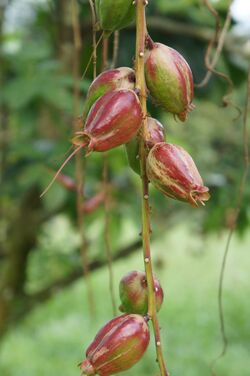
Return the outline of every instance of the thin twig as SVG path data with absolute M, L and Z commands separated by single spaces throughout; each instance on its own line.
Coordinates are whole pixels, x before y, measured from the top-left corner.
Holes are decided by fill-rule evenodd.
M 108 164 L 108 157 L 107 153 L 104 153 L 103 164 L 103 171 L 102 175 L 104 195 L 104 236 L 105 250 L 108 262 L 109 280 L 109 288 L 113 311 L 113 315 L 116 316 L 117 312 L 115 295 L 114 280 L 113 269 L 112 265 L 113 263 L 111 246 L 110 235 L 110 213 L 109 215 L 110 207 L 110 195 L 109 182 L 108 169 L 109 171 Z M 106 69 L 108 65 L 108 57 L 109 37 L 103 37 L 102 56 L 102 72 Z
M 109 37 L 105 36 L 104 36 L 103 40 L 102 53 L 102 66 L 101 68 L 102 72 L 107 69 L 108 65 L 108 57 L 109 41 Z
M 82 212 L 82 208 L 84 205 L 84 182 L 85 166 L 83 160 L 78 152 L 76 155 L 76 163 L 75 170 L 77 186 L 77 220 L 80 236 L 80 250 L 82 261 L 82 266 L 86 281 L 87 296 L 89 308 L 92 317 L 95 313 L 95 308 L 93 296 L 93 290 L 91 284 L 91 280 L 89 277 L 89 265 L 87 243 L 85 229 L 84 216 Z M 73 64 L 74 90 L 74 116 L 77 117 L 80 111 L 80 57 L 82 45 L 80 32 L 79 11 L 78 7 L 77 0 L 71 0 L 72 16 L 72 23 L 74 39 L 74 59 Z M 74 122 L 74 132 L 80 131 L 79 122 Z
M 223 286 L 226 264 L 231 242 L 232 237 L 237 224 L 238 219 L 240 212 L 242 202 L 247 179 L 249 172 L 249 141 L 247 124 L 248 114 L 250 107 L 250 68 L 249 66 L 247 86 L 246 101 L 244 110 L 243 123 L 243 150 L 244 168 L 240 184 L 238 196 L 236 202 L 236 206 L 234 211 L 234 215 L 233 222 L 230 227 L 226 244 L 225 249 L 223 255 L 222 263 L 220 272 L 218 294 L 218 302 L 219 314 L 220 328 L 222 340 L 222 349 L 220 353 L 212 363 L 211 366 L 211 372 L 213 376 L 217 376 L 214 369 L 217 362 L 220 359 L 226 354 L 228 343 L 228 339 L 225 326 L 224 312 L 223 301 Z
M 93 0 L 89 0 L 89 4 L 91 9 L 92 21 L 92 35 L 93 51 L 92 55 L 93 61 L 93 77 L 95 80 L 97 73 L 97 51 L 96 32 L 96 15 L 95 8 Z
M 231 18 L 230 7 L 229 7 L 224 24 L 222 30 L 220 30 L 220 19 L 219 15 L 211 5 L 208 1 L 205 1 L 206 5 L 207 5 L 214 16 L 216 20 L 216 24 L 215 31 L 214 35 L 209 44 L 205 56 L 205 64 L 208 70 L 205 76 L 202 81 L 195 86 L 200 88 L 206 86 L 210 79 L 212 75 L 212 73 L 216 73 L 214 69 L 217 63 L 223 49 L 227 33 L 231 23 Z M 217 41 L 217 47 L 212 60 L 211 62 L 211 57 L 212 49 Z
M 92 51 L 91 55 L 85 69 L 81 78 L 82 81 L 84 79 L 87 72 L 92 61 L 94 56 L 94 52 Z M 96 50 L 102 40 L 104 35 L 104 33 L 103 31 L 99 38 L 97 42 L 96 43 Z
M 112 303 L 113 315 L 116 316 L 117 312 L 115 294 L 114 281 L 113 266 L 113 260 L 111 247 L 110 234 L 110 192 L 109 188 L 108 169 L 108 157 L 107 153 L 104 154 L 103 169 L 103 178 L 104 200 L 104 217 L 105 215 L 104 224 L 104 233 L 105 249 L 108 263 L 109 277 L 109 289 Z
M 208 71 L 205 76 L 201 83 L 194 85 L 199 88 L 206 86 L 209 81 L 212 75 L 213 74 L 224 79 L 227 83 L 228 86 L 226 94 L 223 96 L 222 101 L 225 107 L 230 104 L 237 112 L 236 120 L 239 118 L 242 112 L 238 105 L 231 101 L 231 97 L 233 90 L 234 85 L 232 81 L 229 76 L 215 69 L 215 67 L 218 61 L 224 46 L 228 30 L 230 26 L 231 22 L 231 5 L 232 1 L 230 2 L 223 28 L 221 31 L 220 22 L 220 16 L 216 10 L 211 4 L 209 0 L 203 0 L 205 5 L 212 14 L 215 19 L 215 32 L 209 43 L 205 56 L 205 64 Z M 217 42 L 217 47 L 212 60 L 211 59 L 212 50 Z
M 114 33 L 113 46 L 113 53 L 111 67 L 112 69 L 116 67 L 117 63 L 119 47 L 119 32 L 117 29 Z

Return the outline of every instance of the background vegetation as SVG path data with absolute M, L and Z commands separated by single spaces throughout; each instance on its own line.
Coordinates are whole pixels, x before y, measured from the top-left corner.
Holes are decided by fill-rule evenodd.
M 56 183 L 42 200 L 38 197 L 64 158 L 64 154 L 70 146 L 73 127 L 73 38 L 70 1 L 65 0 L 25 1 L 0 1 L 0 117 L 1 137 L 0 182 L 1 186 L 0 209 L 0 374 L 4 376 L 21 375 L 53 375 L 59 372 L 69 375 L 80 374 L 75 366 L 83 357 L 84 349 L 96 332 L 112 315 L 103 238 L 104 209 L 102 204 L 85 218 L 90 264 L 95 271 L 91 277 L 96 314 L 92 321 L 89 312 L 82 272 L 76 216 L 76 194 Z M 213 76 L 206 87 L 195 89 L 195 110 L 184 125 L 178 123 L 168 114 L 149 103 L 150 112 L 166 126 L 167 140 L 182 145 L 191 153 L 211 191 L 212 198 L 205 207 L 196 211 L 181 203 L 168 201 L 152 188 L 153 249 L 155 265 L 166 294 L 165 303 L 160 315 L 166 358 L 171 373 L 175 375 L 209 375 L 209 363 L 220 353 L 221 345 L 217 308 L 217 291 L 219 270 L 225 241 L 225 232 L 230 227 L 243 167 L 242 134 L 242 120 L 233 106 L 222 107 L 222 98 L 227 90 L 227 84 L 223 79 Z M 229 343 L 227 355 L 217 364 L 218 376 L 248 375 L 250 342 L 248 334 L 250 307 L 247 297 L 250 289 L 247 277 L 249 266 L 249 213 L 250 191 L 246 189 L 226 273 L 224 297 Z M 116 294 L 120 277 L 129 270 L 142 269 L 139 234 L 140 230 L 140 180 L 128 167 L 124 147 L 109 152 L 109 175 L 112 198 L 110 210 L 110 234 L 113 256 L 123 260 L 114 263 Z M 204 56 L 207 44 L 214 32 L 214 19 L 201 1 L 176 1 L 156 0 L 148 3 L 148 28 L 153 39 L 172 46 L 182 53 L 190 64 L 197 84 L 205 75 Z M 249 60 L 248 34 L 233 24 L 225 40 L 225 47 L 216 68 L 232 78 L 234 86 L 232 101 L 242 108 L 245 104 L 247 71 Z M 87 161 L 86 200 L 102 191 L 102 155 L 95 153 Z M 85 68 L 91 53 L 91 18 L 88 1 L 79 1 L 80 16 L 83 45 L 81 56 L 81 73 Z M 132 66 L 134 54 L 134 25 L 120 32 L 118 66 Z M 144 360 L 126 374 L 151 375 L 156 374 L 153 346 Z M 81 109 L 93 74 L 91 65 L 86 76 L 81 81 Z M 229 2 L 225 0 L 214 3 L 223 23 Z M 65 174 L 75 177 L 73 160 L 65 169 Z M 100 71 L 101 62 L 98 58 L 97 65 Z

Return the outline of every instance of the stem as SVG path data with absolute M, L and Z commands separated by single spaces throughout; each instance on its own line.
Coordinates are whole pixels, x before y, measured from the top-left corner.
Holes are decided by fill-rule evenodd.
M 114 318 L 117 313 L 116 304 L 114 283 L 113 264 L 112 252 L 111 248 L 110 235 L 110 214 L 109 216 L 110 208 L 109 181 L 108 172 L 109 168 L 108 163 L 108 154 L 104 152 L 103 163 L 103 170 L 102 177 L 103 181 L 104 197 L 104 243 L 106 255 L 108 263 L 109 281 L 109 290 L 112 304 L 113 314 Z M 108 54 L 109 40 L 109 36 L 104 36 L 103 40 L 102 53 L 102 71 L 108 68 Z
M 82 208 L 84 204 L 84 181 L 85 165 L 81 156 L 80 153 L 76 153 L 75 173 L 76 177 L 77 187 L 77 202 L 76 206 L 77 214 L 77 222 L 79 230 L 80 236 L 80 251 L 82 262 L 83 271 L 85 276 L 86 282 L 87 297 L 90 313 L 93 318 L 95 311 L 95 307 L 93 297 L 93 290 L 91 285 L 91 281 L 89 277 L 89 265 L 87 244 L 86 233 L 85 235 L 84 217 L 82 212 Z M 80 57 L 82 45 L 80 29 L 78 4 L 76 0 L 72 0 L 71 4 L 72 10 L 72 22 L 74 42 L 74 54 L 73 69 L 74 87 L 73 91 L 74 101 L 74 117 L 78 116 L 80 108 Z M 80 131 L 78 122 L 75 122 L 74 132 Z
M 92 22 L 92 36 L 93 52 L 92 57 L 93 55 L 93 77 L 95 80 L 97 73 L 97 51 L 96 32 L 96 17 L 95 8 L 93 0 L 89 0 L 90 10 L 91 8 Z
M 117 29 L 114 33 L 113 48 L 113 53 L 111 67 L 113 70 L 116 66 L 118 56 L 119 44 L 119 32 Z
M 144 141 L 147 130 L 147 106 L 146 99 L 147 97 L 145 80 L 144 75 L 144 55 L 146 31 L 145 6 L 147 2 L 144 0 L 136 0 L 136 6 L 137 10 L 136 15 L 136 87 L 138 90 L 143 113 L 143 118 L 142 131 L 140 137 L 140 162 L 142 186 L 142 235 L 143 245 L 144 263 L 147 281 L 148 291 L 148 317 L 152 320 L 154 332 L 157 358 L 161 374 L 161 376 L 168 376 L 168 372 L 164 361 L 161 343 L 159 323 L 157 318 L 154 285 L 150 246 L 150 232 L 151 234 L 150 224 L 149 187 L 146 169 L 146 150 Z
M 101 68 L 102 72 L 106 70 L 108 65 L 108 54 L 109 42 L 109 38 L 108 36 L 104 36 L 103 38 L 102 59 L 102 66 Z

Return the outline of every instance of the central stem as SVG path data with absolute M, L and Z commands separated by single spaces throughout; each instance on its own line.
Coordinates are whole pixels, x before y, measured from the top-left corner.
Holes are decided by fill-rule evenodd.
M 150 234 L 151 230 L 150 223 L 149 188 L 148 179 L 146 169 L 146 161 L 147 153 L 144 140 L 147 132 L 148 132 L 147 123 L 147 105 L 146 100 L 147 96 L 144 72 L 144 55 L 146 31 L 145 7 L 148 2 L 145 0 L 136 0 L 136 69 L 136 88 L 138 91 L 143 114 L 143 122 L 140 137 L 140 162 L 142 186 L 142 234 L 144 258 L 144 263 L 148 289 L 148 317 L 152 320 L 154 332 L 158 364 L 161 372 L 161 376 L 168 376 L 168 372 L 165 365 L 161 344 L 159 323 L 157 318 L 155 292 L 153 276 L 153 270 L 151 258 L 150 243 Z

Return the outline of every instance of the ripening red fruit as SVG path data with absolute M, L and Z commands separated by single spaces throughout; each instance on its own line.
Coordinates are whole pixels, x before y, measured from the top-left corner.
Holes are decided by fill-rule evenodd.
M 172 48 L 160 43 L 154 43 L 149 37 L 145 57 L 145 75 L 147 86 L 151 95 L 155 100 L 159 104 L 167 111 L 178 116 L 181 121 L 185 121 L 187 117 L 188 112 L 192 110 L 194 106 L 192 105 L 193 95 L 193 79 L 191 70 L 188 64 L 181 54 Z
M 145 272 L 137 271 L 132 271 L 128 273 L 121 279 L 119 287 L 120 298 L 122 303 L 119 309 L 123 312 L 142 314 L 147 314 L 148 310 L 148 293 L 146 276 Z M 158 312 L 161 307 L 163 300 L 164 294 L 161 286 L 157 278 L 154 275 L 154 281 L 156 304 L 156 309 Z
M 83 148 L 87 147 L 86 157 L 93 151 L 103 152 L 114 148 L 130 141 L 137 133 L 142 123 L 143 116 L 140 102 L 134 91 L 122 89 L 108 92 L 98 99 L 91 108 L 86 121 L 83 131 L 76 132 L 72 142 L 77 147 L 63 163 L 50 183 L 40 196 L 41 198 L 48 191 L 63 169 L 70 159 Z M 81 117 L 76 120 L 81 122 Z
M 147 152 L 157 143 L 162 142 L 165 140 L 165 133 L 164 126 L 157 120 L 151 117 L 147 117 L 147 131 L 144 139 Z M 140 171 L 139 148 L 139 143 L 137 137 L 134 137 L 130 142 L 125 145 L 126 147 L 126 152 L 128 160 L 130 166 L 134 171 L 135 172 L 140 175 Z
M 89 87 L 86 100 L 84 104 L 83 117 L 83 122 L 87 116 L 91 107 L 96 101 L 98 99 L 103 95 L 108 92 L 113 90 L 124 89 L 129 89 L 133 90 L 135 86 L 135 73 L 132 68 L 124 67 L 114 69 L 106 70 L 96 77 L 96 78 Z
M 74 144 L 84 147 L 87 146 L 87 155 L 92 151 L 104 152 L 111 149 L 128 142 L 136 135 L 141 125 L 143 116 L 141 106 L 138 98 L 134 91 L 122 89 L 123 90 L 109 91 L 96 101 L 92 107 L 86 120 L 85 126 L 83 131 L 77 132 L 76 136 L 73 140 Z
M 149 343 L 150 337 L 149 329 L 146 321 L 143 316 L 132 314 L 123 314 L 123 315 L 116 317 L 107 323 L 97 334 L 93 342 L 91 343 L 86 352 L 86 358 L 80 365 L 80 369 L 87 375 L 93 375 L 97 374 L 101 376 L 108 376 L 127 370 L 140 360 L 146 350 Z
M 181 147 L 176 145 L 165 143 L 157 143 L 151 150 L 147 159 L 147 174 L 149 179 L 153 185 L 168 197 L 190 203 L 193 207 L 197 207 L 199 202 L 204 205 L 204 201 L 207 201 L 210 197 L 208 188 L 204 186 L 203 181 L 191 156 Z
M 145 141 L 146 145 L 150 150 L 156 143 L 163 142 L 164 142 L 165 138 L 165 132 L 164 127 L 158 120 L 148 116 L 147 121 L 148 132 L 145 135 Z

